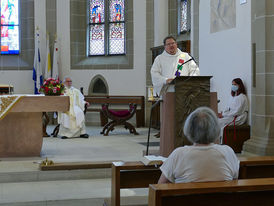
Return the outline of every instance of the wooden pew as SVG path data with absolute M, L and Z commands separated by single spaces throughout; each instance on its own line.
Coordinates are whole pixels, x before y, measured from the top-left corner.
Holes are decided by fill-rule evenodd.
M 253 157 L 239 157 L 240 163 L 239 179 L 243 179 L 260 178 L 270 178 L 274 177 L 274 156 L 255 156 Z
M 134 162 L 113 162 L 112 167 L 111 197 L 111 206 L 120 206 L 120 189 L 133 188 L 147 188 L 151 184 L 156 184 L 161 174 L 159 167 L 162 165 L 154 165 L 147 166 L 139 161 Z M 240 163 L 239 179 L 261 178 L 272 177 L 274 178 L 274 156 L 260 156 L 256 157 L 239 157 Z
M 136 127 L 144 127 L 145 125 L 145 109 L 144 96 L 85 96 L 85 101 L 89 102 L 91 106 L 86 110 L 89 112 L 100 112 L 101 126 L 103 126 L 107 123 L 107 119 L 103 114 L 101 110 L 101 105 L 104 104 L 108 103 L 111 105 L 128 105 L 131 103 L 137 104 L 136 119 Z M 95 104 L 100 105 L 100 108 L 93 108 L 91 107 Z
M 274 178 L 262 178 L 260 179 L 252 179 L 238 180 L 217 182 L 189 183 L 167 184 L 155 184 L 149 186 L 149 202 L 148 206 L 176 206 L 189 205 L 202 206 L 208 205 L 213 206 L 217 205 L 228 206 L 256 206 L 260 205 L 269 206 L 274 206 Z
M 161 174 L 159 167 L 155 167 L 154 165 L 147 166 L 145 165 L 141 162 L 113 162 L 112 166 L 112 170 L 111 193 L 111 205 L 114 206 L 120 206 L 120 189 L 131 188 L 147 188 L 150 184 L 157 183 L 159 178 Z

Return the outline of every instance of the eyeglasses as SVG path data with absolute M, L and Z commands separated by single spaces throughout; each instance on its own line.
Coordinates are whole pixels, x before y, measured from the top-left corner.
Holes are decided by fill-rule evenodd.
M 165 46 L 172 46 L 178 43 L 176 42 L 173 42 L 165 44 Z

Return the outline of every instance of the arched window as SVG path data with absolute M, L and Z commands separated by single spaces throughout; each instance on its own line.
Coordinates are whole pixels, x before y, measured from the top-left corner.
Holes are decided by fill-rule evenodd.
M 126 47 L 125 42 L 125 0 L 89 0 L 89 16 L 88 29 L 89 33 L 88 38 L 88 56 L 109 55 L 122 55 L 126 53 L 125 49 Z
M 19 25 L 19 0 L 0 0 L 1 20 L 1 54 L 19 54 L 19 30 L 20 32 Z

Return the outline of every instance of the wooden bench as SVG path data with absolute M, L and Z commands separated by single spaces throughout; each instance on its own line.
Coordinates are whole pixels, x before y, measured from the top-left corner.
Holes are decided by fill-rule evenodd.
M 11 85 L 1 85 L 0 83 L 0 95 L 9 95 L 13 94 L 14 90 L 13 86 Z
M 138 161 L 139 162 L 113 162 L 112 167 L 111 193 L 111 205 L 114 206 L 120 206 L 120 189 L 131 188 L 147 188 L 150 184 L 157 183 L 159 178 L 161 174 L 159 167 L 155 167 L 154 165 L 145 166 L 142 162 Z
M 262 178 L 260 179 L 252 179 L 238 180 L 217 182 L 189 183 L 167 184 L 155 184 L 149 186 L 149 202 L 148 206 L 177 206 L 188 205 L 203 206 L 208 205 L 213 206 L 217 205 L 228 206 L 256 206 L 260 205 L 269 206 L 274 206 L 274 178 Z
M 159 167 L 162 165 L 153 165 L 147 166 L 139 161 L 134 162 L 113 162 L 112 166 L 111 199 L 111 206 L 120 206 L 120 189 L 133 188 L 147 188 L 151 184 L 156 184 L 161 174 Z M 257 157 L 239 157 L 240 163 L 239 179 L 258 178 L 274 177 L 274 156 L 259 156 Z M 104 205 L 109 205 L 108 203 Z
M 241 153 L 243 145 L 246 140 L 250 139 L 250 126 L 248 125 L 237 125 L 235 126 L 236 136 L 234 140 L 234 125 L 229 125 L 224 131 L 223 135 L 224 139 L 223 144 L 229 145 L 234 151 L 236 153 Z M 226 143 L 225 140 L 225 131 L 226 133 Z
M 257 156 L 255 157 L 239 157 L 240 163 L 239 179 L 243 179 L 260 178 L 270 178 L 274 177 L 274 156 Z
M 104 126 L 108 121 L 108 119 L 103 115 L 101 107 L 102 104 L 117 105 L 127 105 L 127 108 L 130 103 L 137 104 L 136 117 L 136 126 L 139 127 L 144 127 L 145 125 L 145 109 L 144 96 L 85 96 L 85 101 L 89 102 L 91 106 L 87 108 L 87 112 L 100 112 L 101 127 L 102 126 Z M 92 108 L 92 106 L 97 104 L 101 106 L 97 108 Z

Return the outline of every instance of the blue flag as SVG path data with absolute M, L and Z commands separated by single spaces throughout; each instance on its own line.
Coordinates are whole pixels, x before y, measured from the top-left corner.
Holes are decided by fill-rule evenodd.
M 41 87 L 43 84 L 43 79 L 41 67 L 40 49 L 39 47 L 40 47 L 39 30 L 36 31 L 35 40 L 35 50 L 34 59 L 33 70 L 33 74 L 32 78 L 34 82 L 34 94 L 39 94 L 40 85 Z

